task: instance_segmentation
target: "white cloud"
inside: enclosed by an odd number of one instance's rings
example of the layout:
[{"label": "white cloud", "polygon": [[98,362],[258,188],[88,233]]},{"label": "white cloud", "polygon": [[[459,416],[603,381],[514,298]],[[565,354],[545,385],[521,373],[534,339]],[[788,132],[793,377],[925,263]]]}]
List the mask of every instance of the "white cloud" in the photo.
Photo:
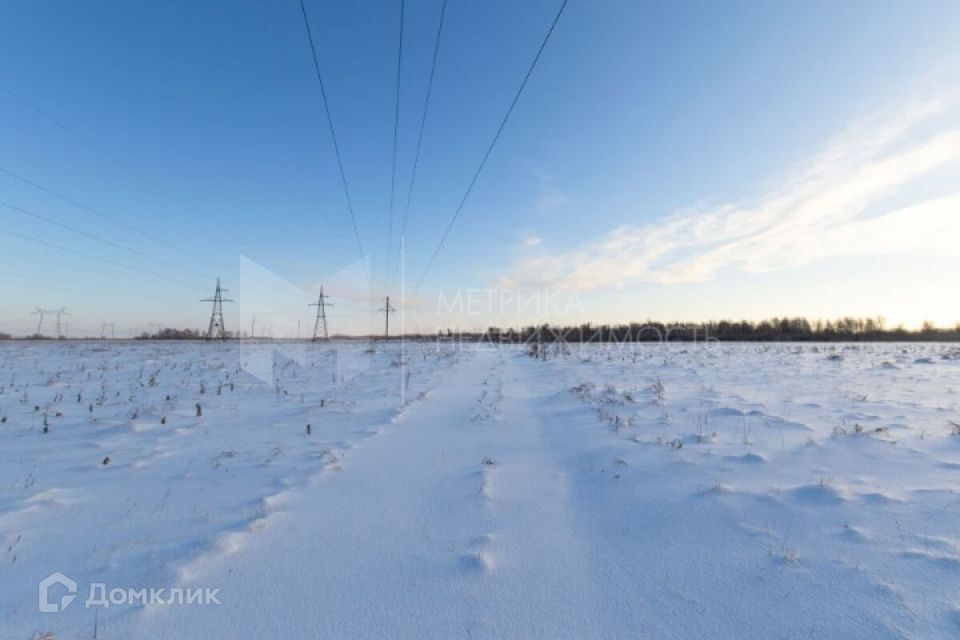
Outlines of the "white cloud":
[{"label": "white cloud", "polygon": [[557,185],[555,176],[538,170],[537,175],[537,194],[534,205],[535,210],[540,213],[546,213],[571,204],[571,199],[565,193],[561,191]]},{"label": "white cloud", "polygon": [[617,286],[632,282],[689,282],[709,280],[722,271],[760,272],[798,266],[833,256],[884,255],[913,250],[956,250],[960,239],[960,191],[947,197],[925,198],[892,210],[874,211],[888,199],[919,178],[960,162],[960,129],[943,129],[920,136],[916,129],[947,106],[940,100],[888,111],[861,122],[825,146],[824,150],[781,178],[754,201],[731,203],[707,209],[686,209],[652,224],[619,226],[604,236],[570,252],[552,253],[545,246],[527,245],[527,253],[502,280],[508,285],[560,286],[581,289]]}]

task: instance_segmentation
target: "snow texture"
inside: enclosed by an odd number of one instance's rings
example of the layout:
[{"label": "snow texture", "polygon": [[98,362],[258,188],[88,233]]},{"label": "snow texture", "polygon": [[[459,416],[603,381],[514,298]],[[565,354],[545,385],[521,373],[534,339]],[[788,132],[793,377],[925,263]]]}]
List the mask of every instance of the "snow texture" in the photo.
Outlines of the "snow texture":
[{"label": "snow texture", "polygon": [[[529,357],[524,349],[421,343],[12,343],[0,347],[0,638],[196,639],[277,638],[731,638],[958,638],[960,628],[960,353],[950,345],[604,345],[548,349],[546,359]],[[93,582],[120,589],[217,588],[220,605],[136,603],[105,607],[83,606]],[[79,583],[77,600],[61,613],[39,613],[37,583],[57,571]]]}]

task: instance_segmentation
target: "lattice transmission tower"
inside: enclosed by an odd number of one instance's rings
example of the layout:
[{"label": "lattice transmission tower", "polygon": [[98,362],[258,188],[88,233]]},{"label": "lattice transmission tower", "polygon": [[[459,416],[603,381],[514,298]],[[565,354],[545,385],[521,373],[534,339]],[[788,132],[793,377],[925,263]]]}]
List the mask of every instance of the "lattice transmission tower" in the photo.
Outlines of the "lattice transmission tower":
[{"label": "lattice transmission tower", "polygon": [[328,327],[326,313],[326,307],[331,307],[335,305],[326,301],[329,297],[324,293],[323,286],[321,285],[317,303],[313,303],[307,306],[317,306],[317,311],[313,333],[312,342],[321,339],[319,335],[322,328],[322,340],[329,340],[328,331]]},{"label": "lattice transmission tower", "polygon": [[390,314],[396,311],[390,304],[390,296],[385,296],[385,306],[377,311],[385,312],[385,332],[384,337],[387,338],[389,337],[389,320]]},{"label": "lattice transmission tower", "polygon": [[222,294],[228,290],[221,288],[220,279],[217,277],[215,293],[213,298],[204,299],[200,302],[212,302],[212,310],[206,337],[207,340],[219,339],[217,340],[227,340],[227,335],[224,324],[222,303],[227,302],[233,302],[233,300],[223,298]]},{"label": "lattice transmission tower", "polygon": [[53,310],[48,310],[47,313],[50,313],[56,316],[57,338],[58,340],[64,337],[62,329],[62,317],[66,315],[71,315],[66,311],[66,307]]},{"label": "lattice transmission tower", "polygon": [[44,318],[48,311],[39,307],[35,307],[35,311],[31,312],[31,315],[35,315],[39,316],[38,324],[37,326],[36,333],[37,337],[42,335],[42,330],[43,322]]},{"label": "lattice transmission tower", "polygon": [[57,339],[63,338],[63,327],[62,316],[70,315],[66,310],[66,308],[52,309],[43,309],[37,306],[31,315],[37,315],[39,318],[36,333],[37,337],[42,335],[43,321],[47,315],[52,315],[56,316],[56,335]]}]

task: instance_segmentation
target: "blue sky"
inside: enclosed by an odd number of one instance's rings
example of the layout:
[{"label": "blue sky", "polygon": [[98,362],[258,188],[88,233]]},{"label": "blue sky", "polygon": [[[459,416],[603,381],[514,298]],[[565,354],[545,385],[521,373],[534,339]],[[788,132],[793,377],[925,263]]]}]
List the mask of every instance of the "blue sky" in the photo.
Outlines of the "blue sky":
[{"label": "blue sky", "polygon": [[[955,2],[662,3],[571,0],[515,112],[438,260],[419,290],[412,291],[560,3],[450,0],[404,250],[407,287],[385,277],[399,1],[307,2],[370,273],[360,265],[297,2],[3,3],[0,15],[0,166],[124,223],[108,222],[0,172],[0,201],[104,239],[111,245],[0,205],[0,331],[29,331],[33,307],[68,307],[73,333],[99,333],[102,321],[119,327],[203,326],[209,312],[201,303],[219,274],[236,300],[227,310],[228,328],[247,329],[254,314],[274,335],[288,335],[311,321],[306,304],[321,282],[338,298],[330,322],[336,331],[363,332],[380,327],[376,297],[406,293],[406,329],[531,322],[661,320],[732,317],[882,315],[891,323],[960,322],[954,283],[960,262],[956,216],[960,155],[957,89],[960,84],[960,6]],[[406,1],[394,245],[398,238],[441,0]],[[495,288],[497,303],[477,302]]]}]

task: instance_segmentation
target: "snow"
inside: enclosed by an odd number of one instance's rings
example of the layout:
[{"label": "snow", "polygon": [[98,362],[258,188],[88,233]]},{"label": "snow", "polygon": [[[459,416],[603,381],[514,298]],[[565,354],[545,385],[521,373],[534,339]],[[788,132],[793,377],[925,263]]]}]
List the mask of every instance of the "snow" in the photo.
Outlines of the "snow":
[{"label": "snow", "polygon": [[[956,638],[960,633],[960,440],[960,352],[950,345],[685,344],[552,348],[544,361],[519,348],[423,343],[9,343],[0,347],[0,518],[0,638],[116,638],[810,638]],[[94,582],[121,589],[217,588],[220,605],[135,602],[103,607],[83,606]],[[77,600],[61,613],[38,612],[37,583],[57,570],[79,583]]]}]

